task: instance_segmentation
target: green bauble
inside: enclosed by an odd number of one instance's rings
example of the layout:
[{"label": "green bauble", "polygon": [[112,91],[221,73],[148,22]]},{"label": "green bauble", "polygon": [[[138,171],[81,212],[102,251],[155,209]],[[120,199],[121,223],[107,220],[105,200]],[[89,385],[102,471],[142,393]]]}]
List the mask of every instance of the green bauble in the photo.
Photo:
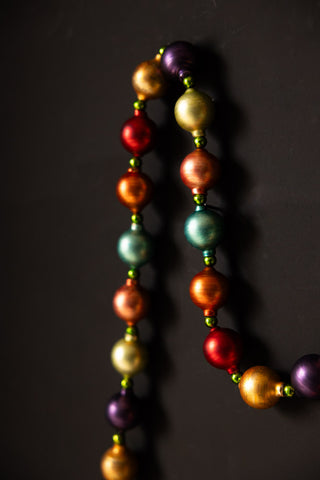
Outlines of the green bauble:
[{"label": "green bauble", "polygon": [[188,217],[185,223],[185,228],[184,230],[186,238],[191,245],[201,250],[207,250],[214,249],[221,240],[223,233],[223,222],[222,217],[215,212],[202,206],[197,206],[195,212]]},{"label": "green bauble", "polygon": [[118,252],[120,259],[132,267],[138,268],[140,267],[149,261],[152,256],[153,252],[153,243],[152,238],[144,229],[141,224],[132,224],[131,229],[123,233],[119,239],[118,244]]}]

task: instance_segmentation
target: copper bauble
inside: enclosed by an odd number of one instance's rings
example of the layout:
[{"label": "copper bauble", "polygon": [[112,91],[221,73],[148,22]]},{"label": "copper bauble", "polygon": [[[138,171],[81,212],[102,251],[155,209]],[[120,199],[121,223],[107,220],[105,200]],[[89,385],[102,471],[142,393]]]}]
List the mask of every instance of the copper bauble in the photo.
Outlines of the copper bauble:
[{"label": "copper bauble", "polygon": [[115,293],[113,300],[113,307],[116,315],[125,321],[130,326],[134,325],[141,319],[147,315],[149,304],[149,295],[146,289],[140,286],[136,280],[127,279],[126,284],[119,288]]},{"label": "copper bauble", "polygon": [[228,282],[225,276],[218,272],[213,267],[206,267],[200,272],[194,276],[190,284],[190,296],[193,302],[196,305],[204,311],[205,316],[213,316],[218,308],[219,308],[226,302],[228,291]]},{"label": "copper bauble", "polygon": [[185,157],[181,165],[180,170],[181,179],[186,186],[191,189],[193,194],[205,194],[218,180],[220,173],[220,164],[216,157],[204,149],[198,148]]}]

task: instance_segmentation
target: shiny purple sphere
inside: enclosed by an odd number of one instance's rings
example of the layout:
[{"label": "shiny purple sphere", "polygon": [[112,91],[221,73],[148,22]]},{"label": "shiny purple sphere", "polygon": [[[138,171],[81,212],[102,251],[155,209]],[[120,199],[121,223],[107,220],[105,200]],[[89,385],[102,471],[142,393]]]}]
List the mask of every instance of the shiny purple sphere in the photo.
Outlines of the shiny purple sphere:
[{"label": "shiny purple sphere", "polygon": [[186,77],[193,74],[195,67],[195,54],[193,45],[187,42],[183,41],[177,41],[167,46],[161,58],[161,65],[162,69],[168,76],[172,76],[176,77],[181,80]]},{"label": "shiny purple sphere", "polygon": [[123,389],[111,398],[107,405],[106,410],[106,416],[112,426],[116,428],[121,431],[133,428],[137,424],[139,420],[139,405],[138,400],[134,394],[133,395],[132,389]]},{"label": "shiny purple sphere", "polygon": [[316,354],[310,354],[302,357],[296,362],[292,370],[291,375],[291,382],[297,393],[304,397],[311,398],[320,398],[320,355]]}]

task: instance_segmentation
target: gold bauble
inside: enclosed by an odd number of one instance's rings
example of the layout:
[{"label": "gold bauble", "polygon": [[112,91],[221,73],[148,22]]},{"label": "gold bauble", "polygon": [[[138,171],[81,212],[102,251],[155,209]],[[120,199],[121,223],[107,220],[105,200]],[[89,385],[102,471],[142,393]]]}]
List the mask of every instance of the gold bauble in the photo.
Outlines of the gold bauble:
[{"label": "gold bauble", "polygon": [[130,335],[125,335],[125,338],[119,340],[113,347],[111,353],[111,357],[112,363],[115,369],[122,375],[131,377],[143,370],[146,364],[147,358],[147,353],[145,347],[134,337]]},{"label": "gold bauble", "polygon": [[115,445],[106,451],[101,460],[101,470],[103,478],[107,480],[132,480],[136,474],[137,468],[137,464],[136,460],[134,456],[125,446],[119,445]]},{"label": "gold bauble", "polygon": [[213,101],[209,96],[192,88],[188,88],[182,96],[177,100],[174,111],[176,120],[180,127],[192,133],[194,137],[204,135],[204,130],[211,124],[213,117]]},{"label": "gold bauble", "polygon": [[166,81],[162,72],[160,68],[159,62],[156,57],[156,59],[145,61],[138,65],[133,74],[132,79],[132,84],[135,91],[139,100],[145,100],[158,98],[163,96],[166,90]]},{"label": "gold bauble", "polygon": [[278,374],[268,367],[262,366],[254,366],[244,372],[238,385],[240,390],[240,393],[244,401],[251,407],[259,409],[265,409],[274,406],[282,395],[283,385]]}]

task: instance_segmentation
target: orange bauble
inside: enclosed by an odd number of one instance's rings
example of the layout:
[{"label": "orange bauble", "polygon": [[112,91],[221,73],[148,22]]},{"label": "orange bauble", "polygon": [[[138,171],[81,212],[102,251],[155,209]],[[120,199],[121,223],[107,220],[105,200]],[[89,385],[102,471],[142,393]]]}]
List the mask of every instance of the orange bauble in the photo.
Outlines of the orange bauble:
[{"label": "orange bauble", "polygon": [[127,173],[121,176],[117,184],[116,190],[117,196],[119,200],[123,205],[127,207],[134,213],[140,212],[144,206],[148,204],[151,198],[153,187],[152,183],[150,179],[147,175],[140,172],[129,169]]},{"label": "orange bauble", "polygon": [[146,289],[145,289],[138,284],[137,280],[127,279],[126,284],[119,288],[115,293],[113,300],[113,307],[116,315],[125,321],[128,325],[133,326],[141,319],[147,315],[149,306],[149,295]]},{"label": "orange bauble", "polygon": [[226,301],[228,292],[228,281],[225,276],[218,272],[213,267],[205,267],[202,271],[195,275],[190,284],[190,295],[193,303],[203,310],[205,316],[214,316],[217,309],[221,307]]},{"label": "orange bauble", "polygon": [[216,157],[204,149],[198,148],[185,157],[181,165],[180,170],[181,179],[185,185],[191,189],[193,194],[205,194],[218,180],[220,173],[220,164]]}]

